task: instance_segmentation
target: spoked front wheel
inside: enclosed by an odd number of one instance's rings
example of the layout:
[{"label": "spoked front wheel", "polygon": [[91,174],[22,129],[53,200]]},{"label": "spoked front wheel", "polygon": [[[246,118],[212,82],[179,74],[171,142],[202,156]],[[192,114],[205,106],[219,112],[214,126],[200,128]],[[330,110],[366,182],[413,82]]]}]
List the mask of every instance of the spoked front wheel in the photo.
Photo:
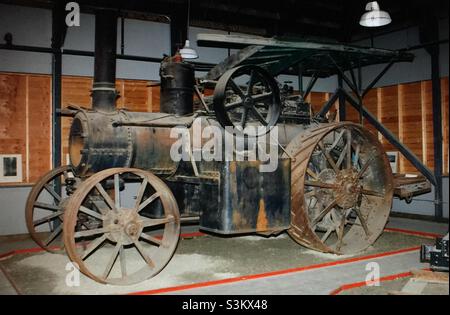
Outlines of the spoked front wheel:
[{"label": "spoked front wheel", "polygon": [[[77,264],[82,273],[99,282],[120,285],[127,285],[137,283],[153,277],[163,269],[170,260],[177,246],[180,232],[180,222],[178,206],[172,193],[162,180],[150,173],[139,169],[121,168],[113,168],[96,173],[81,184],[68,203],[64,219],[64,241],[69,258]],[[162,209],[157,217],[145,214],[147,209],[154,207]],[[85,217],[86,222],[82,227],[76,229],[81,216]]]},{"label": "spoked front wheel", "polygon": [[63,197],[62,190],[66,180],[73,171],[69,166],[62,166],[51,171],[44,175],[33,187],[28,197],[26,204],[26,212],[25,212],[27,228],[32,239],[42,248],[50,252],[56,252],[62,243],[60,238],[62,230],[62,220],[64,212],[64,204],[66,199]]}]

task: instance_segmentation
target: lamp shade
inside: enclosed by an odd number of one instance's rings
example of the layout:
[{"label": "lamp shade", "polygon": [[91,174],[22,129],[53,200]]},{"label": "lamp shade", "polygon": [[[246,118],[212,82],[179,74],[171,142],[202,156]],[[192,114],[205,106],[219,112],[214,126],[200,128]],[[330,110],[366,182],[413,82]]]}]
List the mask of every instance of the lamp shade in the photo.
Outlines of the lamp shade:
[{"label": "lamp shade", "polygon": [[186,40],[185,45],[179,52],[183,59],[197,59],[198,57],[198,55],[196,51],[192,48],[190,46],[189,40]]},{"label": "lamp shade", "polygon": [[360,20],[360,25],[364,26],[365,27],[378,27],[386,25],[391,23],[392,20],[388,12],[384,11],[381,10],[379,4],[375,1],[373,2],[369,2],[366,6],[366,10],[367,12],[363,14]]}]

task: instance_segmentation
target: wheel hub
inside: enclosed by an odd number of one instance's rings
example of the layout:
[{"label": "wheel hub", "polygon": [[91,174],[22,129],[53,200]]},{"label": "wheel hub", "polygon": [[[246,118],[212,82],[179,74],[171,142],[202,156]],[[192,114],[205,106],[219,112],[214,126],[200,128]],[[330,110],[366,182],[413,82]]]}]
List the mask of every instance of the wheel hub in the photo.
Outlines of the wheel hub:
[{"label": "wheel hub", "polygon": [[360,192],[360,189],[358,176],[358,172],[352,168],[353,169],[345,169],[340,171],[336,177],[336,181],[337,187],[335,191],[338,206],[344,209],[348,209],[354,207],[357,203]]},{"label": "wheel hub", "polygon": [[110,211],[104,221],[104,226],[112,226],[112,232],[108,233],[107,238],[112,241],[116,242],[120,241],[123,245],[129,245],[133,243],[138,240],[143,228],[139,214],[133,209],[120,209],[116,212]]},{"label": "wheel hub", "polygon": [[253,105],[253,99],[250,97],[245,97],[245,98],[243,103],[246,108],[251,108]]}]

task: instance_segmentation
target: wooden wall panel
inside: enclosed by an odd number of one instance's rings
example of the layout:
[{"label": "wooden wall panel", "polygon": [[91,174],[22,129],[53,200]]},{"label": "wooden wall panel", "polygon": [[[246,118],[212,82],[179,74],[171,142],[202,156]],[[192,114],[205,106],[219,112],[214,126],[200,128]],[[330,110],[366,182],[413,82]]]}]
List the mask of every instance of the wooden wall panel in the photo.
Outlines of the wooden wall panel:
[{"label": "wooden wall panel", "polygon": [[[373,89],[368,92],[364,98],[364,99],[363,103],[366,109],[375,116],[377,117],[379,116],[378,109],[379,111],[378,106],[379,104],[378,99],[379,89]],[[378,138],[380,138],[377,129],[365,119],[363,119],[363,122],[364,126]],[[359,120],[359,115],[358,118]]]},{"label": "wooden wall panel", "polygon": [[423,81],[421,84],[421,88],[422,96],[421,94],[422,104],[422,135],[421,135],[423,151],[423,160],[425,165],[431,168],[434,168],[434,139],[433,124],[432,101],[432,85],[431,81]]},{"label": "wooden wall panel", "polygon": [[52,164],[51,157],[51,80],[49,76],[42,76],[30,75],[28,78],[28,115],[29,153],[29,182],[34,182],[51,169]]},{"label": "wooden wall panel", "polygon": [[27,121],[26,117],[27,111],[27,83],[28,79],[26,76],[17,74],[0,74],[0,154],[22,154],[22,168],[23,182],[26,182],[28,177],[27,166]]},{"label": "wooden wall panel", "polygon": [[158,86],[150,86],[149,88],[149,92],[151,95],[151,112],[159,112],[160,110],[160,87]]},{"label": "wooden wall panel", "polygon": [[[51,168],[51,80],[49,75],[36,75],[0,73],[0,153],[22,154],[24,182],[31,183]],[[433,142],[431,81],[386,87],[373,90],[366,96],[364,105],[388,128],[422,159],[428,167],[433,168]],[[118,108],[126,108],[132,111],[159,111],[160,93],[158,85],[149,86],[147,81],[137,80],[124,80],[118,79],[116,86],[121,95],[118,101]],[[90,92],[92,87],[92,79],[87,77],[64,76],[62,83],[62,107],[73,105],[90,108],[91,104]],[[444,173],[448,175],[448,125],[449,121],[448,86],[448,78],[442,78],[442,89]],[[68,150],[68,137],[71,119],[62,118],[62,145],[63,163],[65,163]],[[329,93],[312,92],[308,99],[312,104],[313,109],[316,113],[330,97]],[[347,106],[347,120],[359,122],[359,113],[350,106]],[[402,159],[400,172],[417,172],[408,162]],[[384,138],[380,137],[386,151],[396,150]],[[376,131],[369,123],[364,123],[368,130]]]},{"label": "wooden wall panel", "polygon": [[151,98],[149,98],[149,92],[148,81],[136,80],[123,80],[124,84],[123,101],[124,107],[131,111],[142,112],[152,112],[152,107]]},{"label": "wooden wall panel", "polygon": [[[394,134],[399,138],[399,120],[398,113],[399,115],[398,106],[398,86],[383,87],[379,95],[380,99],[379,100],[380,104],[379,109],[379,115],[378,120],[382,123]],[[383,137],[381,141],[386,151],[397,151],[397,149],[393,146]]]},{"label": "wooden wall panel", "polygon": [[328,93],[318,92],[311,92],[308,96],[306,100],[307,102],[311,103],[312,110],[314,114],[318,113],[325,103],[327,102],[328,98]]},{"label": "wooden wall panel", "polygon": [[441,79],[442,106],[443,132],[443,163],[444,161],[443,170],[444,174],[449,175],[449,81],[448,77]]},{"label": "wooden wall panel", "polygon": [[[398,88],[399,106],[399,131],[400,139],[419,159],[423,160],[422,127],[423,122],[422,119],[422,94],[421,83],[402,84]],[[401,155],[400,162],[400,171],[408,173],[413,173],[417,172],[416,168],[407,160]]]}]

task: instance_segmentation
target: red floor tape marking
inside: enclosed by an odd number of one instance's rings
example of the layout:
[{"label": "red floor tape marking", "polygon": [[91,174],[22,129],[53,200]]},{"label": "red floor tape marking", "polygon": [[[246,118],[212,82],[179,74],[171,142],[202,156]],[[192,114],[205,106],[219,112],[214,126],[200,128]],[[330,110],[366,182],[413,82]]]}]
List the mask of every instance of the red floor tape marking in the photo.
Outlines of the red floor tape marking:
[{"label": "red floor tape marking", "polygon": [[395,228],[385,228],[384,231],[389,232],[395,232],[410,235],[418,236],[426,238],[430,238],[434,239],[438,237],[442,237],[442,235],[434,233],[425,232],[409,230],[405,229]]},{"label": "red floor tape marking", "polygon": [[[331,292],[330,291],[330,295],[337,295],[344,291],[356,288],[367,286],[369,284],[365,281],[361,281],[363,282],[359,282],[347,284],[343,285],[336,289]],[[401,273],[387,276],[376,279],[381,282],[387,281],[390,281],[411,276],[413,274],[410,272],[403,272],[405,273]]]},{"label": "red floor tape marking", "polygon": [[218,280],[196,283],[165,288],[128,293],[131,295],[148,295],[165,293],[205,287],[251,280],[292,273],[305,271],[340,265],[361,261],[395,255],[415,251],[420,249],[420,247],[413,247],[399,250],[381,253],[358,257],[323,263],[319,264],[300,267],[258,274],[242,276],[238,277]]}]

